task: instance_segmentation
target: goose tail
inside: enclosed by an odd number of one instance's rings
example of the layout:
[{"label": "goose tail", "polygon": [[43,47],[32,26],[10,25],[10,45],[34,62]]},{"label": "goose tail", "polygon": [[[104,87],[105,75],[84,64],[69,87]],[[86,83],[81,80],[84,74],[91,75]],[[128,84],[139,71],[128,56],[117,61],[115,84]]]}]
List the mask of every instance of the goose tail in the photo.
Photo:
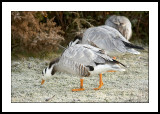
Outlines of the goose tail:
[{"label": "goose tail", "polygon": [[140,46],[135,45],[127,42],[123,41],[124,45],[129,48],[133,48],[137,49],[144,50],[144,48]]},{"label": "goose tail", "polygon": [[120,68],[122,67],[118,64],[114,64],[112,67],[112,70],[119,71],[127,71],[123,68]]},{"label": "goose tail", "polygon": [[136,49],[127,49],[127,52],[138,55],[140,54],[140,52],[135,50]]}]

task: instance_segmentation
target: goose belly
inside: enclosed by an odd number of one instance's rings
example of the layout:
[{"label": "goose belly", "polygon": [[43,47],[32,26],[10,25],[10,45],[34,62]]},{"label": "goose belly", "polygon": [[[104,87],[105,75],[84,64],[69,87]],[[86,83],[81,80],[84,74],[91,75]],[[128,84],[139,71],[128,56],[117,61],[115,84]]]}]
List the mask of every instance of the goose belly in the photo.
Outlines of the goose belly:
[{"label": "goose belly", "polygon": [[103,65],[99,65],[95,66],[93,71],[90,71],[91,75],[99,74],[102,73],[102,74],[109,70],[121,71],[125,71],[125,69],[123,69],[117,64],[112,64],[114,65],[110,64],[105,64]]},{"label": "goose belly", "polygon": [[91,75],[93,75],[103,73],[107,71],[107,70],[111,70],[113,68],[109,65],[105,64],[106,65],[98,65],[94,67],[94,71],[90,71]]}]

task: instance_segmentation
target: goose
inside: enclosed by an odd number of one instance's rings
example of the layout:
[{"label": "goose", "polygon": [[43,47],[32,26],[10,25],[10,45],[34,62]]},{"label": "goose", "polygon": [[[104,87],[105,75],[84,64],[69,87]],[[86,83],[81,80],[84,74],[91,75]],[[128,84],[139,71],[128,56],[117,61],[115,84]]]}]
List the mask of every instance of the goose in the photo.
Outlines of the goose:
[{"label": "goose", "polygon": [[125,71],[125,69],[121,66],[125,67],[125,65],[116,60],[115,60],[111,58],[106,54],[105,50],[86,44],[82,44],[70,43],[69,47],[67,47],[61,56],[50,62],[49,66],[42,70],[42,79],[41,84],[43,85],[46,79],[52,76],[57,72],[63,72],[71,74],[76,76],[80,76],[80,88],[76,89],[72,89],[72,91],[82,91],[84,90],[83,85],[83,77],[88,77],[92,75],[98,75],[99,73],[99,84],[98,88],[94,88],[94,90],[98,90],[102,87],[103,83],[102,78],[102,74],[106,72],[106,70]]},{"label": "goose", "polygon": [[144,48],[139,46],[137,46],[128,41],[125,37],[123,37],[121,33],[117,30],[112,27],[105,25],[101,25],[103,26],[93,27],[89,28],[84,32],[83,37],[77,36],[75,37],[74,41],[80,44],[88,44],[105,50],[109,56],[113,56],[114,59],[115,57],[114,56],[121,54],[129,53],[134,54],[140,54],[140,52],[134,49],[139,49],[144,50]]},{"label": "goose", "polygon": [[130,40],[130,39],[132,35],[132,26],[130,21],[127,17],[123,16],[111,15],[113,16],[111,16],[105,21],[105,25],[112,27],[116,29],[128,40]]}]

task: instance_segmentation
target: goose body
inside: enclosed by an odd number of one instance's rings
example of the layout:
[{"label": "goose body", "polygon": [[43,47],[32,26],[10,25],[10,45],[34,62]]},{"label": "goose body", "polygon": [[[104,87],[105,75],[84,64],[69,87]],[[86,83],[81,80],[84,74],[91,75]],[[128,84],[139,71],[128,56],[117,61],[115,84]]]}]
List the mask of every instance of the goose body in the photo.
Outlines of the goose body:
[{"label": "goose body", "polygon": [[120,65],[124,66],[123,64],[109,57],[104,50],[94,47],[90,45],[84,44],[75,44],[70,46],[69,46],[58,59],[55,60],[50,63],[49,67],[45,68],[42,73],[43,74],[42,78],[44,81],[46,76],[47,77],[53,75],[54,75],[55,72],[64,72],[80,76],[81,78],[83,77],[87,77],[92,75],[99,74],[106,72],[107,70],[124,71],[126,70],[120,67],[122,66]]},{"label": "goose body", "polygon": [[118,54],[130,53],[135,54],[139,54],[141,53],[135,50],[136,49],[143,49],[142,47],[138,46],[135,45],[131,43],[124,37],[122,35],[119,31],[111,27],[106,25],[101,25],[103,26],[94,27],[87,29],[83,35],[81,43],[83,44],[87,44],[92,45],[99,48],[104,49],[107,53],[108,55],[113,56],[117,55]]},{"label": "goose body", "polygon": [[[87,72],[83,72],[86,70],[92,75],[101,73],[107,70],[120,70],[120,66],[119,68],[117,64],[117,67],[114,66],[115,64],[111,64],[115,62],[116,63],[115,60],[111,59],[106,53],[104,50],[98,48],[85,44],[76,44],[75,46],[71,46],[67,49],[65,51],[62,55],[57,65],[57,66],[59,70],[77,75],[77,74],[81,76],[85,76]],[[94,70],[89,70],[89,68],[91,69],[91,67],[95,69]]]}]

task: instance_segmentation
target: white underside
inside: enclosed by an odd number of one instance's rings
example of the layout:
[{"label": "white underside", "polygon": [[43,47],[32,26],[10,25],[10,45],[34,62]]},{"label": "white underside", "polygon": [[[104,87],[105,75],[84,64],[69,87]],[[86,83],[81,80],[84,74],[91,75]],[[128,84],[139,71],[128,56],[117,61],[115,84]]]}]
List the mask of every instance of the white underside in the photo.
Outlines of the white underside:
[{"label": "white underside", "polygon": [[109,70],[121,71],[125,71],[125,69],[123,69],[117,64],[111,66],[111,65],[106,64],[104,65],[99,65],[95,67],[94,66],[94,71],[90,71],[91,75],[99,74],[102,73],[102,74]]},{"label": "white underside", "polygon": [[134,54],[140,54],[140,52],[139,52],[134,49],[127,49],[127,52]]}]

